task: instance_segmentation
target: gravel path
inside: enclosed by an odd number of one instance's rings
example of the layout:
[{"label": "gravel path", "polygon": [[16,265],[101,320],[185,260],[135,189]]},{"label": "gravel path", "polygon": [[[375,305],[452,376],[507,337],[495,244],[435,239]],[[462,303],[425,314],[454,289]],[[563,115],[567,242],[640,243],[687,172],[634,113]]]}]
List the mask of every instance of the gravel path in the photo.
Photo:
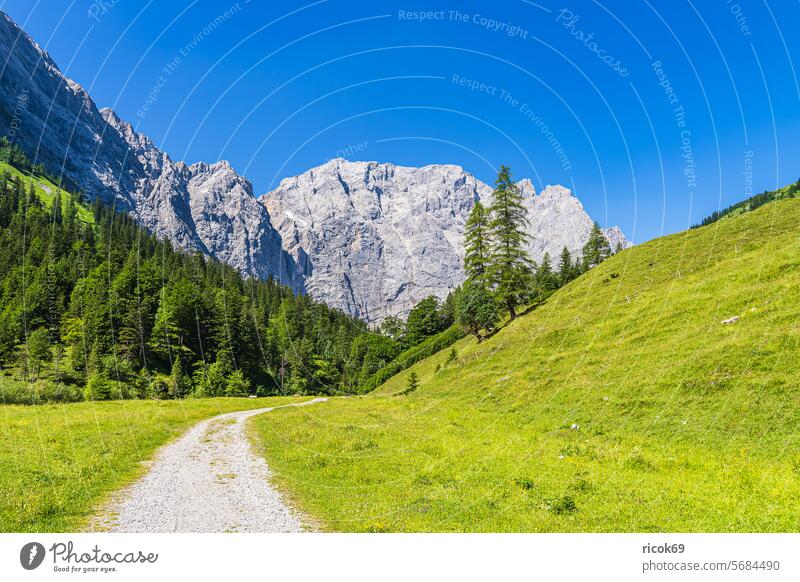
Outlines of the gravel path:
[{"label": "gravel path", "polygon": [[[131,486],[119,492],[92,523],[90,529],[119,532],[298,532],[304,529],[300,516],[284,503],[280,495],[269,483],[270,471],[264,459],[254,453],[245,432],[245,421],[252,416],[271,411],[280,406],[224,414],[199,423],[176,441],[162,448],[158,453],[149,472]],[[285,406],[303,406],[327,400],[321,397],[307,402]]]}]

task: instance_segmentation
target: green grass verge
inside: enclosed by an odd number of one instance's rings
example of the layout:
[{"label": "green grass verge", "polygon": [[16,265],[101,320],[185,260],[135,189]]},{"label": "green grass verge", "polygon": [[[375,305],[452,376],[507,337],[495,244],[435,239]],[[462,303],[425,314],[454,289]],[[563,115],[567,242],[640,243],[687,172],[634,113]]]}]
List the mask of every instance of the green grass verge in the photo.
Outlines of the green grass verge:
[{"label": "green grass verge", "polygon": [[79,530],[106,495],[130,482],[142,473],[142,461],[149,460],[158,448],[200,420],[226,412],[271,406],[300,401],[306,398],[277,397],[256,399],[238,398],[192,399],[180,401],[118,401],[28,406],[0,405],[0,532],[62,532]]},{"label": "green grass verge", "polygon": [[406,369],[417,362],[451,346],[465,335],[457,323],[447,329],[426,339],[419,344],[403,351],[391,362],[372,375],[358,391],[362,393],[369,392],[380,386],[393,376]]},{"label": "green grass verge", "polygon": [[[545,531],[660,532],[798,531],[800,520],[800,278],[800,201],[791,199],[623,251],[554,294],[544,304],[479,345],[470,337],[455,344],[459,358],[446,365],[449,348],[400,373],[370,396],[333,400],[304,409],[284,409],[252,421],[280,486],[290,492],[301,508],[328,529],[351,531]],[[408,396],[397,396],[412,369],[419,375],[420,389]],[[720,322],[735,315],[740,319],[731,325]]]}]

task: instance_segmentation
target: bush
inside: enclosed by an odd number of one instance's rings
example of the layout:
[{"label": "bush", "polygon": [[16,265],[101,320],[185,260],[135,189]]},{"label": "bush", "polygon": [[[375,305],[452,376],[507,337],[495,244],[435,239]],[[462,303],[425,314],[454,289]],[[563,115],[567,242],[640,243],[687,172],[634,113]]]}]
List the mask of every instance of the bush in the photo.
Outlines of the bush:
[{"label": "bush", "polygon": [[548,510],[557,515],[565,515],[574,513],[578,511],[577,505],[574,499],[568,495],[563,495],[549,501],[547,506]]},{"label": "bush", "polygon": [[0,383],[0,404],[17,404],[26,405],[63,402],[76,402],[83,399],[81,391],[77,386],[45,380],[40,380],[32,383],[4,378]]},{"label": "bush", "polygon": [[231,397],[238,397],[247,396],[251,385],[249,379],[246,378],[241,370],[236,370],[229,376],[225,390],[225,395]]},{"label": "bush", "polygon": [[157,374],[152,377],[150,384],[150,392],[155,398],[162,399],[169,399],[173,391],[173,388],[171,378],[162,374]]},{"label": "bush", "polygon": [[103,375],[98,373],[94,373],[90,377],[84,389],[84,399],[88,401],[99,400],[110,400],[114,391],[113,388],[112,382]]}]

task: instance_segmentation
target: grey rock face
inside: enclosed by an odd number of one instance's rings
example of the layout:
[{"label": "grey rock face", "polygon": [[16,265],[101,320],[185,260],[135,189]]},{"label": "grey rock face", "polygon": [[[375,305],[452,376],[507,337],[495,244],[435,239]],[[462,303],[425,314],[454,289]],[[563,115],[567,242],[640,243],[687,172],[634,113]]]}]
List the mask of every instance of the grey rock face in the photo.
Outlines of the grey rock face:
[{"label": "grey rock face", "polygon": [[248,275],[265,278],[271,275],[301,290],[302,283],[296,280],[291,259],[282,249],[279,235],[272,227],[266,210],[255,199],[249,182],[235,172],[227,162],[187,164],[173,161],[147,138],[109,109],[98,110],[89,95],[78,84],[63,76],[49,55],[5,14],[0,13],[0,59],[5,65],[0,72],[0,133],[22,148],[35,163],[42,163],[50,173],[61,177],[67,186],[81,191],[90,199],[98,198],[130,214],[159,237],[168,239],[184,250],[197,250],[226,262]]},{"label": "grey rock face", "polygon": [[617,226],[613,226],[608,228],[603,229],[603,233],[608,240],[611,246],[612,252],[616,252],[619,250],[623,250],[632,246],[632,242],[628,241],[621,229]]},{"label": "grey rock face", "polygon": [[372,323],[394,314],[404,315],[418,301],[430,295],[444,296],[462,281],[463,243],[464,226],[470,209],[487,187],[459,167],[446,165],[412,168],[372,162],[349,162],[337,159],[295,177],[283,180],[277,189],[261,198],[282,237],[285,249],[291,254],[304,277],[306,288],[312,296]]},{"label": "grey rock face", "polygon": [[[490,205],[492,189],[458,166],[438,165],[415,168],[375,162],[352,162],[338,158],[296,177],[283,180],[277,189],[261,198],[282,238],[285,248],[292,256],[303,275],[307,291],[324,302],[375,324],[390,314],[404,316],[418,301],[430,295],[443,298],[463,281],[463,244],[465,223],[470,210],[478,199]],[[529,212],[530,257],[539,262],[547,252],[555,262],[565,245],[574,256],[580,255],[594,222],[569,190],[560,186],[549,186],[537,195],[529,179],[518,182]],[[625,242],[621,230],[611,230],[616,238],[611,242]]]}]

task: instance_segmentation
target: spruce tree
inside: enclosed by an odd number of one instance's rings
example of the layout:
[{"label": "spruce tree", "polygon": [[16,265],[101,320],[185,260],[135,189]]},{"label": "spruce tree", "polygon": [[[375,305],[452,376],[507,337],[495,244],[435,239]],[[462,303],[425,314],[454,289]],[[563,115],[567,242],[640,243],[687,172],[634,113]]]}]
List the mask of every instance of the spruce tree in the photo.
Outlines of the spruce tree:
[{"label": "spruce tree", "polygon": [[560,255],[558,271],[559,284],[562,286],[566,284],[574,278],[574,274],[572,258],[568,248],[564,246]]},{"label": "spruce tree", "polygon": [[558,285],[555,274],[553,273],[549,253],[546,252],[536,271],[535,278],[536,287],[542,291],[550,291],[556,289]]},{"label": "spruce tree", "polygon": [[486,208],[478,201],[474,205],[469,215],[465,228],[465,249],[464,268],[467,279],[477,285],[488,287],[489,282],[488,278],[490,267],[491,250],[489,234],[489,214]]},{"label": "spruce tree", "polygon": [[529,292],[531,275],[531,261],[524,247],[530,238],[524,229],[528,223],[527,214],[520,191],[512,181],[509,167],[501,166],[495,185],[489,229],[493,243],[491,257],[491,280],[494,286],[498,302],[508,311],[511,321],[516,317],[516,307],[524,301]]},{"label": "spruce tree", "polygon": [[586,269],[596,266],[611,255],[611,250],[610,245],[599,224],[595,222],[591,231],[587,242],[584,246],[583,251],[584,264]]},{"label": "spruce tree", "polygon": [[419,386],[419,380],[417,372],[414,370],[412,370],[409,375],[407,379],[407,384],[403,394],[409,394],[417,390]]},{"label": "spruce tree", "polygon": [[190,385],[190,381],[184,371],[180,356],[178,356],[174,359],[171,374],[171,378],[173,386],[173,398],[182,398],[189,391]]}]

